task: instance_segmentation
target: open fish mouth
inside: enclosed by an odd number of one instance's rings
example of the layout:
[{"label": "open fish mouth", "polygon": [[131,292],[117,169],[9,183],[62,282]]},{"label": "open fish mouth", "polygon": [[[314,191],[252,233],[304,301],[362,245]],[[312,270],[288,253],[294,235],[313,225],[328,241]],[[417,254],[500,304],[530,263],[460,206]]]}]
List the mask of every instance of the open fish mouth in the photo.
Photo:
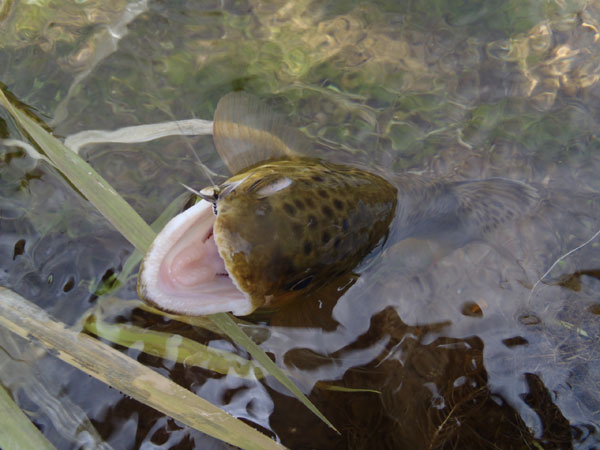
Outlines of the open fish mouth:
[{"label": "open fish mouth", "polygon": [[202,315],[229,311],[239,315],[247,314],[253,310],[250,299],[237,286],[235,279],[229,275],[214,238],[213,229],[216,217],[213,211],[213,204],[203,200],[172,219],[159,234],[146,255],[138,282],[138,295],[162,310],[187,315]]}]

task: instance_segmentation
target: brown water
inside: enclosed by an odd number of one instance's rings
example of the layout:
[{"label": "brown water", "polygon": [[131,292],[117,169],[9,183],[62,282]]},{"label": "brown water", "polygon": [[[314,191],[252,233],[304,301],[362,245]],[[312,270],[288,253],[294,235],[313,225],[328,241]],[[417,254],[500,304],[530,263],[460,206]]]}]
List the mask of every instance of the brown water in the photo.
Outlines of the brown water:
[{"label": "brown water", "polygon": [[[389,178],[405,169],[456,180],[499,176],[527,182],[540,189],[541,202],[520,221],[501,229],[488,243],[472,243],[431,265],[388,254],[366,261],[353,276],[344,276],[302,303],[270,315],[255,315],[248,326],[279,365],[286,368],[342,434],[334,434],[273,380],[254,382],[173,363],[132,349],[119,349],[295,449],[368,448],[593,448],[600,447],[600,236],[550,267],[565,254],[585,244],[600,228],[599,75],[600,3],[593,1],[430,2],[411,3],[293,2],[196,2],[128,4],[50,2],[45,6],[0,2],[0,79],[19,99],[36,108],[62,137],[86,129],[105,129],[191,117],[210,119],[220,96],[241,87],[266,99],[287,113],[313,138],[321,156],[380,168]],[[0,284],[8,286],[71,325],[101,301],[99,287],[120,271],[133,248],[55,171],[5,143],[0,145]],[[2,331],[0,380],[58,449],[106,446],[116,448],[222,448],[227,447],[128,398]],[[181,182],[198,188],[210,184],[189,146],[210,170],[227,175],[209,137],[164,139],[142,144],[103,144],[84,148],[84,157],[150,222],[182,191]],[[244,351],[211,332],[161,318],[130,307],[105,318],[181,335],[244,355]],[[0,110],[0,137],[21,138],[4,111]],[[133,277],[116,295],[126,299],[136,298]],[[364,390],[360,392],[333,392],[331,385]]]}]

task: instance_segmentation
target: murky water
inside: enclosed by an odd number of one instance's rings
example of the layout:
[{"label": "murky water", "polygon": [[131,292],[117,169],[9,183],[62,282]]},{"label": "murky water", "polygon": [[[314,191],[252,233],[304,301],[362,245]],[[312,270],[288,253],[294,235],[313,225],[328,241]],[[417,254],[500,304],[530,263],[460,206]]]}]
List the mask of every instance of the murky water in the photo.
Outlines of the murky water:
[{"label": "murky water", "polygon": [[[293,448],[597,448],[600,444],[600,237],[590,240],[600,228],[600,107],[600,3],[595,1],[409,2],[248,2],[123,2],[0,2],[0,82],[49,121],[57,135],[195,117],[211,119],[218,98],[239,87],[265,98],[292,117],[314,140],[317,153],[334,160],[370,166],[391,178],[404,169],[457,180],[499,176],[527,182],[539,189],[541,200],[520,222],[501,228],[488,243],[472,243],[429,265],[426,254],[406,271],[406,253],[389,253],[365,262],[356,275],[346,275],[304,302],[273,314],[254,316],[248,326],[279,365],[287,369],[341,432],[338,437],[272,380],[254,382],[169,362],[132,348],[121,350]],[[56,171],[30,157],[20,148],[0,143],[0,284],[8,286],[71,325],[102,301],[99,289],[120,271],[133,249]],[[58,449],[105,445],[115,448],[222,448],[226,447],[130,399],[2,331],[0,380]],[[163,139],[143,144],[104,144],[85,147],[83,155],[147,221],[153,221],[187,184],[199,188],[210,183],[196,158],[217,174],[227,175],[209,137]],[[157,317],[132,307],[105,316],[106,320],[177,333],[219,348],[245,353],[214,333]],[[22,138],[3,109],[0,113],[0,138]],[[115,294],[122,299],[135,299],[134,278]],[[331,385],[363,390],[357,393],[331,390]],[[56,399],[70,414],[57,414]]]}]

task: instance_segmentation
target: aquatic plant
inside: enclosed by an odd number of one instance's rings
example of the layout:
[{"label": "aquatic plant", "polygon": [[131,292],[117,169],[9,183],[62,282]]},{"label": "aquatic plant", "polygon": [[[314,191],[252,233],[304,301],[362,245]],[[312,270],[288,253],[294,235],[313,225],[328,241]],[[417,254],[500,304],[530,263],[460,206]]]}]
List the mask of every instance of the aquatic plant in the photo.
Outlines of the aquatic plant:
[{"label": "aquatic plant", "polygon": [[[153,374],[144,368],[137,369],[136,363],[123,356],[116,357],[112,349],[90,341],[51,319],[20,296],[5,289],[3,311],[4,325],[25,337],[30,335],[34,336],[60,355],[66,355],[62,359],[101,379],[122,391],[206,433],[243,448],[260,448],[265,445],[274,446],[274,442],[267,439],[241,422],[237,421],[224,412],[206,402],[188,403],[188,409],[178,413],[169,406],[185,405],[188,394],[168,380]],[[12,104],[4,94],[0,91],[0,102],[35,143],[42,148],[50,161],[70,180],[137,249],[143,252],[148,248],[154,237],[154,232],[99,174],[72,151],[67,148],[31,118]],[[289,389],[310,409],[333,428],[332,424],[325,418],[293,383],[239,327],[227,314],[217,314],[209,317],[221,331],[248,350],[267,371]],[[223,371],[235,370],[240,363],[238,358],[222,353],[218,355],[201,357],[206,368],[216,370],[207,360],[220,359]],[[136,337],[128,342],[125,334],[132,331],[114,326],[104,326],[104,336],[117,334],[120,344],[132,344],[140,340]],[[101,327],[91,321],[86,328],[99,335]],[[204,420],[191,420],[198,410],[205,410]],[[139,370],[130,385],[127,376]],[[189,351],[186,359],[199,352],[197,348]],[[105,373],[114,374],[112,378],[103,378]],[[185,351],[179,342],[177,352]],[[149,376],[152,380],[147,385],[143,383]],[[141,386],[137,386],[136,377],[140,378]],[[78,355],[79,348],[84,349],[82,356]],[[21,317],[25,322],[19,323],[16,317]],[[31,320],[31,328],[27,327],[27,319]],[[76,345],[68,344],[74,340],[78,341]],[[107,366],[100,365],[100,357]],[[48,322],[48,328],[44,327],[43,322]],[[9,315],[10,310],[15,311],[14,315]],[[94,360],[99,364],[94,369]],[[51,336],[45,338],[44,332]]]}]

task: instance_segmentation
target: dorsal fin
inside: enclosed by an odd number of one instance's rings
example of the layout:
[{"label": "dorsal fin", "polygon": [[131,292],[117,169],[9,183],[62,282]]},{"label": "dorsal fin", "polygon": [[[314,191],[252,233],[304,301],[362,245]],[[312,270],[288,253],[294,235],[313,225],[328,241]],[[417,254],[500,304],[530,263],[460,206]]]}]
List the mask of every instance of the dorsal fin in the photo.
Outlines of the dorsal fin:
[{"label": "dorsal fin", "polygon": [[285,120],[282,116],[274,112],[254,96],[241,92],[236,92],[225,95],[219,102],[214,115],[213,136],[215,145],[219,154],[231,172],[235,174],[251,166],[264,161],[280,159],[289,159],[300,155],[306,144],[306,139],[299,131],[286,125]]}]

